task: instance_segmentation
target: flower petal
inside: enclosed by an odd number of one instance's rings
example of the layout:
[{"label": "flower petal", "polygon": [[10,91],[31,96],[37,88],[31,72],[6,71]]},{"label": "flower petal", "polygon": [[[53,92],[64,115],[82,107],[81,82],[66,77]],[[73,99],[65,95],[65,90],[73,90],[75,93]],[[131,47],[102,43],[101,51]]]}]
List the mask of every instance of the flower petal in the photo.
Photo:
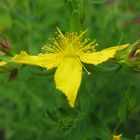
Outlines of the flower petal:
[{"label": "flower petal", "polygon": [[88,53],[84,53],[80,54],[80,57],[81,61],[88,64],[92,64],[97,65],[103,62],[109,60],[107,59],[113,58],[117,51],[127,48],[129,45],[130,44],[125,44],[127,45],[116,46],[104,49],[104,50],[98,52]]},{"label": "flower petal", "polygon": [[52,53],[46,54],[41,54],[34,56],[28,54],[24,51],[21,51],[21,53],[13,57],[12,60],[17,63],[26,64],[36,65],[39,66],[44,67],[48,69],[50,69],[58,66],[62,59],[62,57],[58,54],[53,53],[52,55]]},{"label": "flower petal", "polygon": [[4,61],[0,61],[0,67],[1,67],[7,64],[8,63]]},{"label": "flower petal", "polygon": [[118,135],[113,135],[113,139],[111,140],[121,140],[122,134]]},{"label": "flower petal", "polygon": [[61,90],[67,97],[68,100],[71,107],[74,107],[74,105],[76,98],[78,90],[79,87],[81,82],[82,76],[82,67],[79,60],[77,59],[79,58],[72,57],[74,58],[69,57],[65,57],[67,58],[64,58],[60,65],[58,67],[55,74],[55,80],[57,89]]}]

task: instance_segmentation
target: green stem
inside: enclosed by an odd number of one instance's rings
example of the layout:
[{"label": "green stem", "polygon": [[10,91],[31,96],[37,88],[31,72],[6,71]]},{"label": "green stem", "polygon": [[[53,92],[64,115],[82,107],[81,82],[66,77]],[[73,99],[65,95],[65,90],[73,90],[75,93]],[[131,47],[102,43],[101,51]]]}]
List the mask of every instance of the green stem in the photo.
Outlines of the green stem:
[{"label": "green stem", "polygon": [[122,122],[120,119],[119,121],[115,127],[113,133],[114,131],[114,135],[116,133],[118,129]]},{"label": "green stem", "polygon": [[83,25],[86,18],[87,8],[88,10],[88,0],[83,0],[83,10],[81,20],[81,24],[83,30]]}]

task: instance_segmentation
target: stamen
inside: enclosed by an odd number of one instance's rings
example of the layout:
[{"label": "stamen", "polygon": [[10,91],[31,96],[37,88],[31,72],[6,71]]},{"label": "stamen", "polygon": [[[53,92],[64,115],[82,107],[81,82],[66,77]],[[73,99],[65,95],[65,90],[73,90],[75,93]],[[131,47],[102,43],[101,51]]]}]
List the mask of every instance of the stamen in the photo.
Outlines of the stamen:
[{"label": "stamen", "polygon": [[62,42],[57,38],[54,40],[56,41],[58,45],[53,44],[59,49],[59,50],[63,52],[64,47]]},{"label": "stamen", "polygon": [[58,27],[57,28],[57,29],[60,34],[64,39],[65,37]]},{"label": "stamen", "polygon": [[94,44],[95,47],[99,45],[96,43],[96,40],[93,41],[88,44],[90,46]]},{"label": "stamen", "polygon": [[80,35],[75,38],[76,39],[71,42],[73,43],[80,38],[86,33],[88,29],[86,30],[80,34]]},{"label": "stamen", "polygon": [[[90,51],[88,52],[93,51],[95,51],[95,47],[97,46],[96,40],[95,40],[90,43],[84,46],[80,46],[82,47],[78,48],[82,51],[89,50],[86,52]],[[94,46],[90,46],[93,45],[94,44]],[[86,43],[87,43],[87,42],[86,41]],[[96,43],[96,44],[95,45],[95,43]]]},{"label": "stamen", "polygon": [[85,73],[86,71],[89,76],[90,74],[92,73],[88,71],[85,67],[80,60],[81,59],[77,57],[78,60],[81,65],[85,71]]},{"label": "stamen", "polygon": [[81,64],[83,68],[87,73],[89,75],[92,73],[88,71],[82,63]]}]

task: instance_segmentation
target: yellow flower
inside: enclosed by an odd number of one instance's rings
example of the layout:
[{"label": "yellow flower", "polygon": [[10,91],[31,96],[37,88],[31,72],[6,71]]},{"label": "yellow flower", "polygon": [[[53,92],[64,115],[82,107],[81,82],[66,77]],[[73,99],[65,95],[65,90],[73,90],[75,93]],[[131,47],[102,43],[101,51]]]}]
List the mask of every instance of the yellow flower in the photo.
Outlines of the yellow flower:
[{"label": "yellow flower", "polygon": [[113,58],[113,57],[116,53],[116,51],[126,48],[128,44],[120,46],[111,47],[98,52],[96,52],[94,48],[96,45],[95,41],[88,43],[90,41],[87,39],[83,39],[83,34],[84,36],[85,32],[82,32],[79,36],[75,33],[70,33],[62,34],[62,32],[58,29],[59,33],[57,37],[50,40],[52,42],[48,45],[46,45],[42,48],[46,51],[46,53],[42,53],[34,56],[32,56],[23,51],[19,54],[15,56],[12,60],[17,63],[30,64],[40,66],[48,69],[57,68],[54,77],[56,85],[56,88],[63,92],[67,97],[68,100],[71,107],[74,107],[75,102],[79,87],[81,83],[82,75],[82,69],[84,69],[87,71],[83,65],[83,63],[97,65],[103,62],[108,60],[109,58]]},{"label": "yellow flower", "polygon": [[7,64],[8,63],[4,61],[0,61],[0,67],[1,67]]},{"label": "yellow flower", "polygon": [[118,135],[113,135],[113,139],[111,140],[121,140],[122,134]]}]

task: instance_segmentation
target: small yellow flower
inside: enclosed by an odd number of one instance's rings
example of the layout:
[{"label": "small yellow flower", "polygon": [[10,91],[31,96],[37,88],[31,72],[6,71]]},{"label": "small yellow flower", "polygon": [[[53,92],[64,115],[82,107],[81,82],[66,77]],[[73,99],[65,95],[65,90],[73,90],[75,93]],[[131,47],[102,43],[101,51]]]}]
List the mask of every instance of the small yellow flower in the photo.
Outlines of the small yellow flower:
[{"label": "small yellow flower", "polygon": [[56,85],[56,88],[62,91],[66,96],[68,100],[71,107],[74,107],[74,105],[78,91],[79,87],[81,83],[82,75],[82,68],[86,70],[82,63],[97,65],[113,57],[116,53],[116,51],[123,49],[129,46],[128,45],[128,44],[120,46],[111,47],[98,52],[96,52],[94,48],[96,45],[95,41],[88,43],[90,41],[87,39],[83,39],[83,34],[84,36],[85,32],[82,32],[79,36],[75,33],[67,33],[64,35],[58,28],[59,35],[55,38],[51,39],[51,43],[49,45],[45,45],[43,48],[46,52],[47,53],[42,53],[35,56],[32,56],[23,51],[19,54],[15,56],[12,60],[17,63],[30,64],[40,66],[48,69],[57,68],[54,77]]},{"label": "small yellow flower", "polygon": [[4,61],[0,61],[0,67],[1,67],[7,64],[8,63]]},{"label": "small yellow flower", "polygon": [[111,140],[121,140],[122,134],[118,135],[113,135],[113,139]]}]

